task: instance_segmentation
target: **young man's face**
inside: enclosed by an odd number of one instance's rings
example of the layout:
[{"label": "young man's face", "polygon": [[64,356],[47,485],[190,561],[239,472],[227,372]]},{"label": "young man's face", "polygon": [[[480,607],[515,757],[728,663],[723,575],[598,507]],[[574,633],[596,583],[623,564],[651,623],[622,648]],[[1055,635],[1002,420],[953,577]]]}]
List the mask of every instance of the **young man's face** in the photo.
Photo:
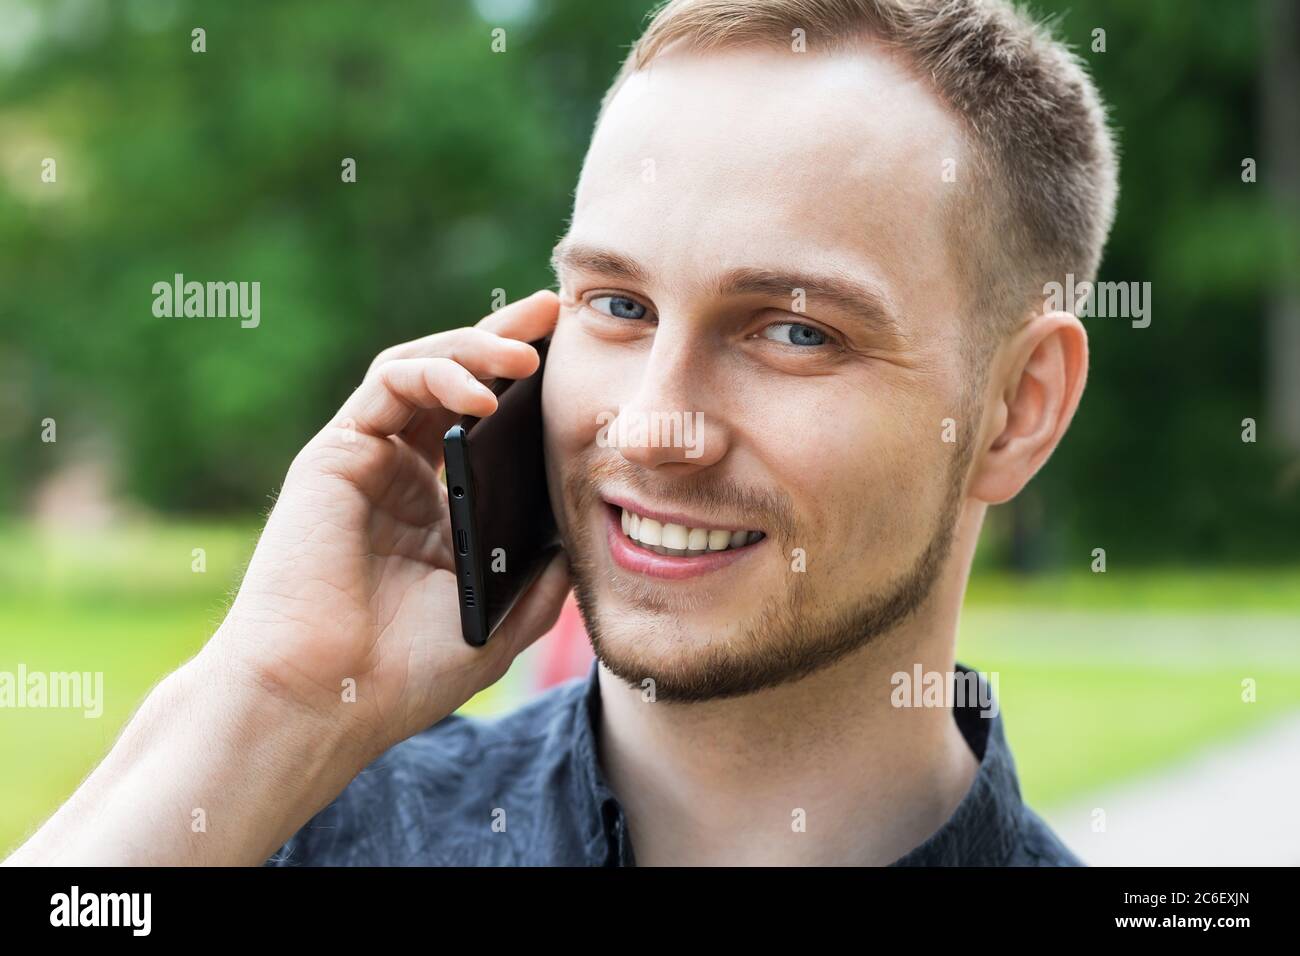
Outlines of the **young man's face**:
[{"label": "young man's face", "polygon": [[[961,441],[973,434],[963,397],[969,376],[958,345],[966,315],[946,231],[947,168],[961,178],[964,158],[956,124],[922,84],[878,51],[829,56],[748,49],[705,54],[670,54],[627,80],[598,127],[580,179],[571,228],[558,253],[562,308],[545,375],[544,409],[551,494],[574,568],[575,585],[598,655],[618,676],[637,683],[653,677],[659,699],[702,699],[743,693],[791,680],[860,646],[920,601],[942,568],[960,494],[962,444],[943,441],[944,419],[953,418]],[[625,535],[620,508],[681,527],[640,535],[683,554],[662,553]],[[687,427],[678,447],[654,447],[672,413]]]}]

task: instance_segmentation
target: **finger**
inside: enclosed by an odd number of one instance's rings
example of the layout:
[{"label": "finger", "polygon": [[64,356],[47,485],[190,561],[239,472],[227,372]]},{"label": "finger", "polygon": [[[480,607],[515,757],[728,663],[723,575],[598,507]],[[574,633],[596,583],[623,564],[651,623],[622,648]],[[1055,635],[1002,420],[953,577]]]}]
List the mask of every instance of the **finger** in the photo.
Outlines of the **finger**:
[{"label": "finger", "polygon": [[[459,361],[481,380],[495,377],[518,379],[533,375],[541,363],[536,349],[525,341],[512,339],[477,327],[461,330],[398,347],[399,350],[413,351],[421,348],[434,349]],[[402,438],[434,464],[441,459],[441,440],[451,423],[443,418],[417,414],[400,433]],[[544,308],[539,321],[537,309],[532,309],[532,318],[519,318],[526,313],[516,311],[506,328],[531,336],[531,340],[542,337],[541,329],[554,327],[554,317],[546,318]],[[516,303],[500,311],[506,312],[523,303]]]},{"label": "finger", "polygon": [[532,375],[540,363],[535,349],[525,342],[498,335],[486,329],[472,327],[438,333],[385,349],[373,361],[367,373],[367,378],[383,365],[392,360],[425,357],[441,357],[450,359],[465,367],[479,379],[502,378],[518,379]]},{"label": "finger", "polygon": [[424,458],[435,470],[442,467],[444,452],[443,446],[446,433],[456,421],[432,412],[419,412],[399,433],[398,438]]},{"label": "finger", "polygon": [[555,625],[571,587],[571,581],[567,554],[561,549],[551,560],[543,572],[511,610],[492,641],[503,646],[508,661],[513,659]]},{"label": "finger", "polygon": [[508,305],[487,316],[478,323],[477,328],[489,331],[509,339],[531,342],[544,337],[553,331],[558,320],[559,308],[559,297],[551,290],[539,290],[531,295]]},{"label": "finger", "polygon": [[498,402],[494,394],[463,366],[445,357],[397,359],[387,362],[370,375],[344,404],[337,417],[341,421],[350,423],[358,432],[383,437],[395,434],[403,429],[418,411],[442,408],[453,414],[485,416],[495,411]]},{"label": "finger", "polygon": [[446,516],[445,489],[436,469],[425,459],[398,439],[391,438],[386,442],[376,443],[379,467],[354,469],[349,475],[378,511],[388,515],[404,525],[416,528],[430,528]]}]

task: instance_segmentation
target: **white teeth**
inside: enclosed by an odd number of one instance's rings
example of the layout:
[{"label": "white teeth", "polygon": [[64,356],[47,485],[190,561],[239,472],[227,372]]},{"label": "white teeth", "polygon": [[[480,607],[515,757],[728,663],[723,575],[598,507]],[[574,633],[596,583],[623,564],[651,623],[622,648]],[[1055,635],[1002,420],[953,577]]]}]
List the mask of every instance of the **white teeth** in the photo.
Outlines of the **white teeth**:
[{"label": "white teeth", "polygon": [[662,525],[657,521],[653,519],[642,517],[639,524],[639,530],[637,536],[637,540],[646,545],[662,545]]},{"label": "white teeth", "polygon": [[651,550],[661,554],[683,556],[740,547],[757,542],[764,537],[760,531],[732,531],[717,529],[693,528],[673,523],[664,523],[638,515],[625,509],[621,509],[620,523],[624,534]]},{"label": "white teeth", "polygon": [[679,524],[667,523],[662,528],[661,543],[663,547],[673,549],[687,549],[689,529]]}]

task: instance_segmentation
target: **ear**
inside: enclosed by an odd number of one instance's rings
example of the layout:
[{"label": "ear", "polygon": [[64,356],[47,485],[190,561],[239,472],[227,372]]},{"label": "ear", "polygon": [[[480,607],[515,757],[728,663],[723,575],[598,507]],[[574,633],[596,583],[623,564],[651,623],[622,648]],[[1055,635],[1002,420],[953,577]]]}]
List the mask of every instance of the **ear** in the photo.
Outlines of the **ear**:
[{"label": "ear", "polygon": [[1087,335],[1079,318],[1063,311],[1035,315],[1004,344],[990,380],[991,399],[986,406],[987,410],[982,453],[973,470],[968,494],[988,504],[1000,504],[1016,496],[1050,456],[1069,426],[1082,395],[1088,367]]}]

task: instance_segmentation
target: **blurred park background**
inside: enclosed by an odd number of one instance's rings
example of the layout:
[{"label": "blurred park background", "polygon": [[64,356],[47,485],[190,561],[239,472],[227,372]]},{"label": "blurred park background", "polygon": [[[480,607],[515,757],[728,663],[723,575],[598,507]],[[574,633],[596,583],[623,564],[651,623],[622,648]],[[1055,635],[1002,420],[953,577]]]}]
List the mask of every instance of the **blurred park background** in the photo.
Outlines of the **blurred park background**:
[{"label": "blurred park background", "polygon": [[[480,319],[498,288],[512,299],[553,283],[547,255],[563,228],[598,102],[650,5],[628,0],[440,0],[425,3],[191,2],[184,0],[0,0],[0,671],[103,671],[107,701],[99,720],[72,711],[0,709],[0,855],[76,788],[155,680],[197,651],[221,617],[289,460],[359,381],[372,356],[386,345]],[[1152,283],[1151,325],[1088,319],[1093,364],[1083,405],[1064,444],[1024,496],[991,514],[963,622],[958,659],[999,676],[1004,718],[1027,796],[1094,862],[1175,861],[1174,840],[1197,862],[1300,862],[1300,828],[1291,812],[1274,816],[1267,789],[1300,774],[1294,727],[1300,716],[1300,305],[1296,283],[1300,23],[1294,2],[1038,0],[1096,75],[1122,142],[1121,208],[1100,278]],[[529,650],[503,681],[468,703],[464,712],[491,716],[586,668],[589,654],[570,608],[565,626]],[[261,282],[261,321],[155,318],[152,285],[174,276]],[[343,159],[356,160],[356,183],[341,182]],[[193,28],[206,30],[206,52],[191,51]],[[45,158],[57,160],[55,182],[42,181]],[[1093,572],[1095,548],[1105,548],[1106,572]],[[493,52],[493,29],[504,29],[505,51]]]}]

